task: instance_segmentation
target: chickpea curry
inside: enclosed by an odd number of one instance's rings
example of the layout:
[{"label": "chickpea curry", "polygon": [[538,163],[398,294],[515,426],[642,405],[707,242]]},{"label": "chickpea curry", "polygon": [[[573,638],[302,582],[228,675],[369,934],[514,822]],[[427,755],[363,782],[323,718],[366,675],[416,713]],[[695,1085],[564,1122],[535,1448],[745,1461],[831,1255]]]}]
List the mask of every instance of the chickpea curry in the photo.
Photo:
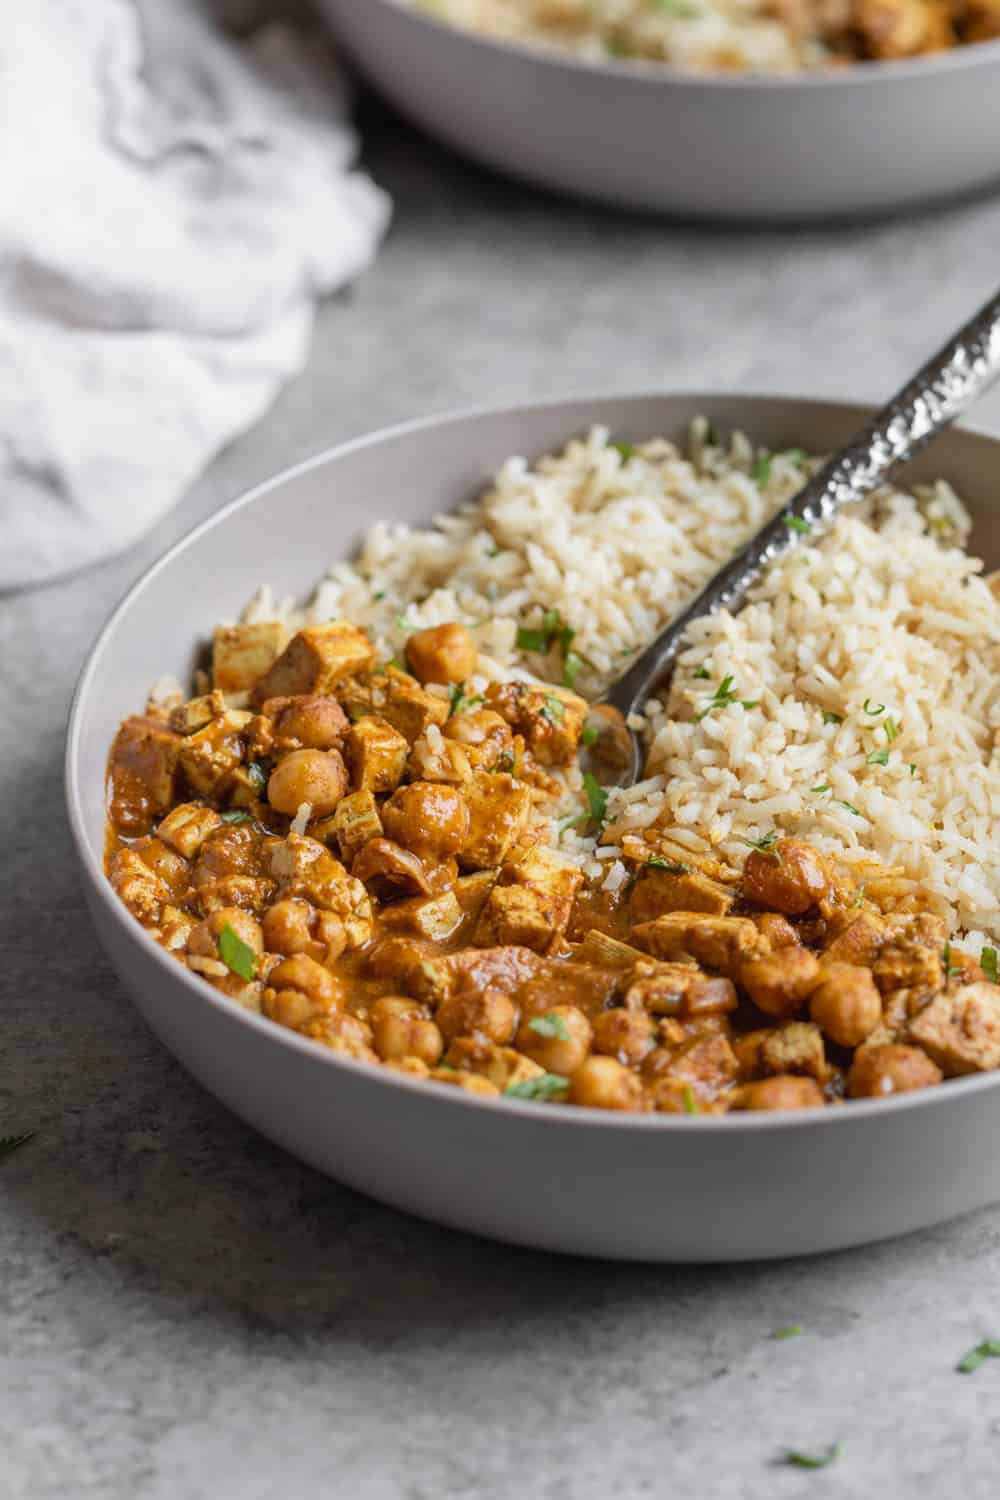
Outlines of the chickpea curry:
[{"label": "chickpea curry", "polygon": [[[741,872],[704,858],[683,857],[655,828],[620,839],[628,877],[613,891],[588,879],[579,863],[552,848],[552,812],[575,773],[581,737],[588,744],[588,704],[573,691],[533,680],[490,680],[473,692],[478,650],[464,625],[444,624],[409,635],[405,663],[378,664],[365,632],[338,620],[289,633],[275,621],[217,630],[207,690],[188,701],[159,702],[121,725],[110,754],[107,874],[132,916],[176,959],[231,1001],[340,1054],[480,1095],[556,1101],[614,1110],[689,1113],[798,1109],[934,1086],[944,1078],[1000,1067],[1000,995],[992,949],[977,962],[950,945],[942,919],[929,910],[887,911],[808,843],[771,835],[750,850]],[[584,816],[601,820],[599,795]]]}]

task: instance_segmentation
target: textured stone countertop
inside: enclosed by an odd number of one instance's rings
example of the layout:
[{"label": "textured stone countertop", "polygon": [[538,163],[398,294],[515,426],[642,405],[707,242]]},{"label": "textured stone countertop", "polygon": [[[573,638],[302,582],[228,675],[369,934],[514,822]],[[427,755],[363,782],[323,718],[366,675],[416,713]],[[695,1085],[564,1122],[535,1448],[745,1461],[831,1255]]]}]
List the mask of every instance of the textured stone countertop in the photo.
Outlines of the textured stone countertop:
[{"label": "textured stone countertop", "polygon": [[[0,602],[3,892],[0,898],[0,983],[3,989],[0,1131],[36,1130],[35,1139],[0,1165],[2,1496],[47,1500],[253,1500],[357,1497],[361,1500],[608,1500],[612,1497],[986,1499],[1000,1488],[1000,1360],[961,1377],[955,1359],[985,1335],[1000,1335],[1000,1209],[883,1246],[808,1261],[698,1270],[586,1263],[494,1246],[403,1217],[316,1175],[251,1133],[188,1078],[143,1028],[97,946],[75,876],[62,812],[61,749],[68,698],[87,643],[122,590],[179,532],[245,486],[341,437],[443,407],[602,385],[754,388],[820,395],[880,396],[993,288],[1000,263],[1000,200],[967,204],[893,223],[772,233],[676,227],[558,202],[479,172],[438,151],[368,103],[364,118],[371,168],[396,197],[396,225],[373,274],[322,310],[311,365],[265,420],[224,455],[175,515],[128,557],[58,587]],[[784,1447],[818,1448],[843,1439],[841,1461],[819,1474],[774,1465]],[[768,1332],[794,1322],[803,1335],[778,1343]],[[997,399],[979,416],[1000,425]]]}]

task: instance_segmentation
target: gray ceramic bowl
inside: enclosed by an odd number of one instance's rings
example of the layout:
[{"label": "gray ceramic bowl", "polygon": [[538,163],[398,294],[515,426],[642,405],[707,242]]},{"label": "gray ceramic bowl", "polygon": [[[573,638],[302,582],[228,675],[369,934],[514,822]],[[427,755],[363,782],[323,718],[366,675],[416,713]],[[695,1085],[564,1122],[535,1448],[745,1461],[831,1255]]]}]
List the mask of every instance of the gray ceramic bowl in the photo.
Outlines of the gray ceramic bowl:
[{"label": "gray ceramic bowl", "polygon": [[[97,640],[82,673],[69,722],[66,770],[68,809],[87,897],[103,946],[144,1018],[201,1084],[262,1133],[325,1173],[392,1205],[449,1225],[531,1246],[625,1259],[702,1260],[766,1257],[821,1251],[902,1233],[1000,1198],[1000,1077],[991,1074],[891,1100],[795,1114],[718,1117],[631,1116],[472,1097],[344,1059],[232,1004],[183,969],[148,937],[113,894],[102,872],[105,760],[118,721],[143,703],[150,682],[165,671],[184,677],[217,619],[234,614],[259,582],[270,579],[281,593],[305,594],[326,560],[348,555],[376,516],[420,523],[474,495],[508,454],[537,455],[600,420],[626,440],[660,433],[682,439],[693,415],[708,411],[720,428],[740,427],[768,446],[830,449],[845,440],[865,416],[861,408],[774,398],[653,396],[579,398],[416,423],[341,446],[279,477],[225,508],[168,552],[127,595]],[[972,506],[976,545],[1000,565],[995,503],[1000,443],[981,435],[953,431],[913,470],[914,477],[948,476]]]},{"label": "gray ceramic bowl", "polygon": [[443,142],[486,164],[549,188],[626,207],[703,218],[769,221],[871,214],[968,192],[1000,180],[1000,42],[989,42],[911,61],[859,65],[835,72],[788,77],[700,75],[669,66],[617,60],[597,64],[459,32],[395,0],[320,0],[346,49],[361,69],[401,111]]}]

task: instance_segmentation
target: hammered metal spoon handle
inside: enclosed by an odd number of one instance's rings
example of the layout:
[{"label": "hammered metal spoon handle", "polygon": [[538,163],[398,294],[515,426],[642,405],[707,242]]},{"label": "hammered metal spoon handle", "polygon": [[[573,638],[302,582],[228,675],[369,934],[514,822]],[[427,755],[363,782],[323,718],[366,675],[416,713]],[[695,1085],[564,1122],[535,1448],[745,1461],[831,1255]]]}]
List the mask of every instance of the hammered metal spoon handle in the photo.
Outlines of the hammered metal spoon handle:
[{"label": "hammered metal spoon handle", "polygon": [[[842,507],[887,481],[899,466],[913,458],[987,390],[1000,374],[1000,291],[809,481],[787,506],[750,541],[671,622],[605,695],[604,703],[626,715],[642,706],[653,690],[668,677],[684,644],[688,627],[699,618],[722,609],[737,609],[764,568],[796,546],[803,532],[817,533],[830,524]],[[625,779],[628,784],[640,774],[638,744]]]}]

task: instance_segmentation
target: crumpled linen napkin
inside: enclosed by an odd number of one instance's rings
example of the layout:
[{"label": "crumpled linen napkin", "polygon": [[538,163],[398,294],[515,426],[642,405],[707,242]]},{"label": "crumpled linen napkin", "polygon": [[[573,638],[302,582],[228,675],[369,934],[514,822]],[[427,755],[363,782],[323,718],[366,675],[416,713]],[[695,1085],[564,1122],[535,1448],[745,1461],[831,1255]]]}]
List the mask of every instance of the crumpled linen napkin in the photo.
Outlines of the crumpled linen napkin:
[{"label": "crumpled linen napkin", "polygon": [[352,169],[357,140],[345,120],[347,87],[337,70],[290,27],[270,26],[243,44],[225,38],[193,0],[3,0],[0,44],[0,589],[39,584],[124,549],[161,517],[218,449],[265,412],[278,390],[304,363],[316,302],[368,266],[388,221],[389,200],[367,177]]}]

